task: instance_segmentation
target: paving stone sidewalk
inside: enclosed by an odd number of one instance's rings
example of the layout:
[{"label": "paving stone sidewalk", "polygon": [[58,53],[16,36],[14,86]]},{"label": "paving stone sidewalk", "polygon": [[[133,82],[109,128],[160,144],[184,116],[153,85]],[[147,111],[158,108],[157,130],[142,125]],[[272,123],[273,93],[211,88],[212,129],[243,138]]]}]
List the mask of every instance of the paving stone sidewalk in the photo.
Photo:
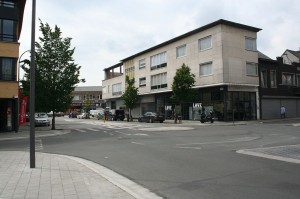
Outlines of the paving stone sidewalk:
[{"label": "paving stone sidewalk", "polygon": [[117,185],[99,174],[96,170],[91,168],[71,157],[53,154],[41,153],[36,153],[36,168],[30,168],[29,152],[0,151],[0,199],[82,199],[122,199],[145,198],[161,198],[148,191],[143,197],[143,192],[139,193],[135,193],[131,190]]}]

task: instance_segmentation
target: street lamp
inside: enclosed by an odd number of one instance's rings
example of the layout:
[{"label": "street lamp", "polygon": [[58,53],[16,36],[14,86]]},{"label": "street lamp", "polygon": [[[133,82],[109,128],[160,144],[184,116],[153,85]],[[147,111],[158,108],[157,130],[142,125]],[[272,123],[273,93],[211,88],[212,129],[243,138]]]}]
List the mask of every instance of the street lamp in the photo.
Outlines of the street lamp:
[{"label": "street lamp", "polygon": [[28,50],[24,51],[19,57],[18,66],[18,84],[20,81],[20,75],[21,63],[21,59],[24,54],[31,51],[32,50]]},{"label": "street lamp", "polygon": [[[27,50],[21,54],[18,61],[18,69],[17,67],[18,73],[17,79],[18,81],[18,89],[20,89],[20,68],[21,70],[20,65],[22,56],[27,52],[30,52],[30,50]],[[19,128],[20,114],[20,96],[18,96],[18,101],[17,116],[17,128],[16,132],[18,132]]]}]

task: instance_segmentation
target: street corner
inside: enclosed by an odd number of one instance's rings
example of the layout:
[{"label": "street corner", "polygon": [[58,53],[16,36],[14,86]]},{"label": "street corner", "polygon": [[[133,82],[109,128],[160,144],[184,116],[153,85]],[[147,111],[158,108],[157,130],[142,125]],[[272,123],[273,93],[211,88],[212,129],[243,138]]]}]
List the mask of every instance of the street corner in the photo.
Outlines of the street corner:
[{"label": "street corner", "polygon": [[243,149],[236,151],[237,153],[254,156],[264,158],[276,160],[283,161],[287,162],[300,164],[300,146],[299,144],[297,145],[291,145],[281,146],[271,147],[261,148],[247,149]]}]

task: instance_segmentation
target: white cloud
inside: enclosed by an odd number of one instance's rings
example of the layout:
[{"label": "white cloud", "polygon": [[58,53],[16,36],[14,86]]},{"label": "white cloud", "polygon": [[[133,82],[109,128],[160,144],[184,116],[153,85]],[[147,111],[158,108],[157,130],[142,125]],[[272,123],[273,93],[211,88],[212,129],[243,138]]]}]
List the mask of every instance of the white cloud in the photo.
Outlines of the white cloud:
[{"label": "white cloud", "polygon": [[[300,46],[299,41],[300,25],[300,15],[297,8],[299,4],[297,0],[254,0],[250,1],[242,0],[205,0],[201,1],[193,0],[130,0],[126,1],[120,0],[112,0],[108,1],[100,0],[93,0],[85,1],[73,0],[71,3],[67,0],[42,0],[37,2],[37,17],[54,28],[55,25],[61,28],[64,37],[73,37],[72,44],[76,48],[74,56],[76,63],[82,66],[81,73],[81,78],[86,78],[85,86],[100,85],[104,77],[103,69],[117,63],[122,59],[199,27],[220,19],[224,19],[264,29],[258,33],[258,47],[260,51],[274,59],[282,54],[285,49],[298,50]],[[27,1],[21,37],[21,53],[30,48],[31,14],[31,1]],[[36,27],[37,36],[39,36],[39,23],[37,20]]]}]

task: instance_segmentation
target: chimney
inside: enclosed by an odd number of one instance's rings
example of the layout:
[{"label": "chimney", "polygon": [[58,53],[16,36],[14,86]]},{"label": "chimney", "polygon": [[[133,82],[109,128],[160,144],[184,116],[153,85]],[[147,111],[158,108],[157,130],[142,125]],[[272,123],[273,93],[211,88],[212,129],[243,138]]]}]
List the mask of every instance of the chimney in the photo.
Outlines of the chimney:
[{"label": "chimney", "polygon": [[283,64],[283,57],[277,57],[277,62]]}]

